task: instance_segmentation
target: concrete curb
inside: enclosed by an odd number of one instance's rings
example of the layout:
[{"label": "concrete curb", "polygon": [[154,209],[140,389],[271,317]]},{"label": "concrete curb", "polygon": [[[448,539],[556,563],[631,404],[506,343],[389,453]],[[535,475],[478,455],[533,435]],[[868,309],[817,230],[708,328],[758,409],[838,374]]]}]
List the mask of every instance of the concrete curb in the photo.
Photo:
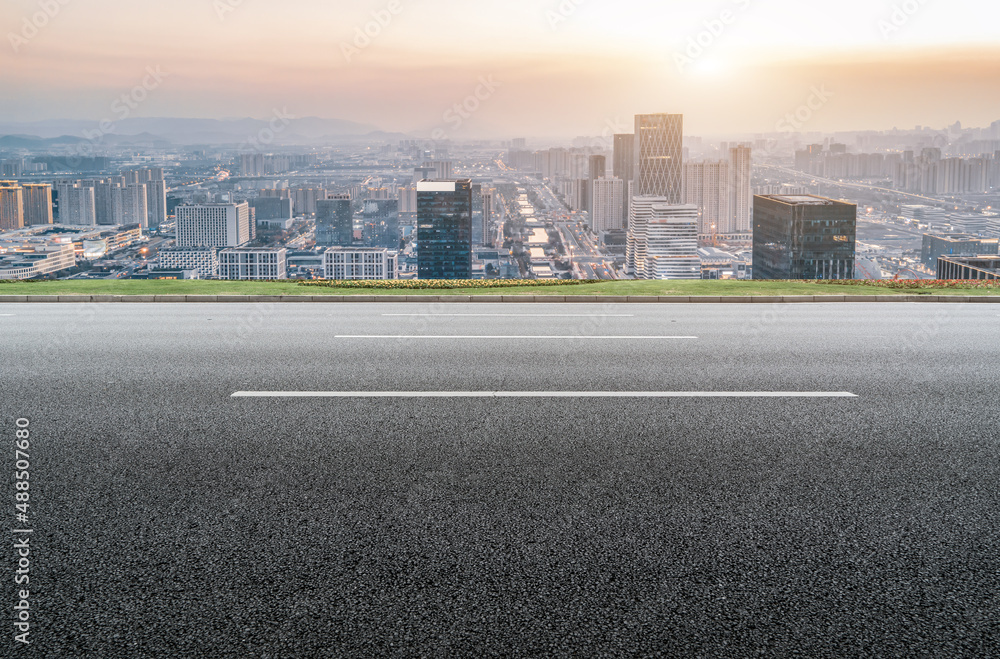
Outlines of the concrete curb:
[{"label": "concrete curb", "polygon": [[780,296],[551,296],[515,295],[493,296],[442,295],[330,296],[199,295],[0,295],[0,304],[41,303],[302,303],[496,303],[649,304],[657,303],[706,304],[776,304],[809,303],[956,303],[1000,304],[1000,296],[886,295]]}]

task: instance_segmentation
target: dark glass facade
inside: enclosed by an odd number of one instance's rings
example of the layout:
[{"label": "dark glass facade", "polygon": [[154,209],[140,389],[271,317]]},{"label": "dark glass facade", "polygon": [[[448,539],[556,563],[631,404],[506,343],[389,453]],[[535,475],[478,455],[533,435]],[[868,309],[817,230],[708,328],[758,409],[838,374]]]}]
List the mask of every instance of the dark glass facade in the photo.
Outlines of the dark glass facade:
[{"label": "dark glass facade", "polygon": [[417,238],[418,244],[418,278],[423,279],[470,279],[472,275],[472,197],[471,180],[465,179],[444,181],[436,180],[419,182],[417,190],[418,216]]},{"label": "dark glass facade", "polygon": [[352,246],[354,239],[354,230],[352,201],[348,195],[337,195],[332,198],[323,200],[316,200],[316,246],[342,246],[347,247]]},{"label": "dark glass facade", "polygon": [[364,227],[364,238],[367,246],[396,250],[400,249],[399,205],[397,199],[375,199],[365,201],[362,215]]},{"label": "dark glass facade", "polygon": [[845,280],[855,277],[857,205],[813,196],[755,196],[754,201],[753,278],[757,280],[831,279]]}]

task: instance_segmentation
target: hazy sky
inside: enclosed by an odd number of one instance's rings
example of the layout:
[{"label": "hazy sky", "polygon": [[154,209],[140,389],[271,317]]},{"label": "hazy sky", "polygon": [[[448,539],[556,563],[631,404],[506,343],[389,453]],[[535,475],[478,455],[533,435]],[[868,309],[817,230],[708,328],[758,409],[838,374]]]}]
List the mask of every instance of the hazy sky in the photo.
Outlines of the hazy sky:
[{"label": "hazy sky", "polygon": [[[0,47],[0,120],[116,118],[114,100],[149,78],[148,66],[166,75],[130,112],[131,116],[267,117],[277,108],[296,116],[318,116],[370,123],[384,129],[428,133],[438,128],[450,136],[571,136],[629,129],[631,115],[640,112],[683,112],[688,134],[775,131],[785,116],[813,103],[803,130],[942,126],[960,119],[965,125],[985,125],[1000,118],[1000,4],[969,0],[722,0],[716,1],[658,0],[283,0],[6,0],[0,7],[0,26],[5,37]],[[369,25],[370,44],[355,38],[380,11],[386,26]],[[463,117],[448,108],[465,101],[474,111]],[[42,5],[60,6],[53,17],[43,15]]]}]

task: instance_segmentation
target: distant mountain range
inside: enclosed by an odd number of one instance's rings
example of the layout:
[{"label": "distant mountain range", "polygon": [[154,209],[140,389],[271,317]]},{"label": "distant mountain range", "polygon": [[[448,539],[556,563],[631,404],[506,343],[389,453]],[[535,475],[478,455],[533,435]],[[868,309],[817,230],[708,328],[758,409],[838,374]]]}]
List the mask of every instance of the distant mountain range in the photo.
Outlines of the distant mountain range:
[{"label": "distant mountain range", "polygon": [[73,120],[48,120],[33,122],[0,122],[0,147],[29,149],[68,145],[86,141],[86,136],[98,135],[101,143],[111,146],[140,146],[163,147],[186,145],[225,145],[238,146],[256,140],[266,144],[283,145],[317,145],[360,141],[408,139],[406,134],[381,132],[377,127],[348,121],[311,117],[283,119],[277,116],[273,119],[195,119],[173,118],[128,118],[113,123],[108,132],[101,133],[101,122]]}]

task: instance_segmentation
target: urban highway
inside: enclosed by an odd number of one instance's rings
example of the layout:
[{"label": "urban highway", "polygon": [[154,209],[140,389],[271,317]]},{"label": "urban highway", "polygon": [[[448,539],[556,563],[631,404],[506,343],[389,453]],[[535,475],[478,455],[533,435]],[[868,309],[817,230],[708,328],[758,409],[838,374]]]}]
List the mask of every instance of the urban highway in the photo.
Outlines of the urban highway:
[{"label": "urban highway", "polygon": [[[0,433],[8,475],[15,470],[15,419],[30,421],[31,645],[24,657],[364,657],[387,656],[983,657],[1000,655],[1000,310],[990,304],[642,305],[458,304],[102,305],[0,304]],[[17,560],[9,537],[2,565],[13,576]],[[8,479],[8,530],[16,527],[12,481]],[[10,580],[4,606],[14,606]]]}]

